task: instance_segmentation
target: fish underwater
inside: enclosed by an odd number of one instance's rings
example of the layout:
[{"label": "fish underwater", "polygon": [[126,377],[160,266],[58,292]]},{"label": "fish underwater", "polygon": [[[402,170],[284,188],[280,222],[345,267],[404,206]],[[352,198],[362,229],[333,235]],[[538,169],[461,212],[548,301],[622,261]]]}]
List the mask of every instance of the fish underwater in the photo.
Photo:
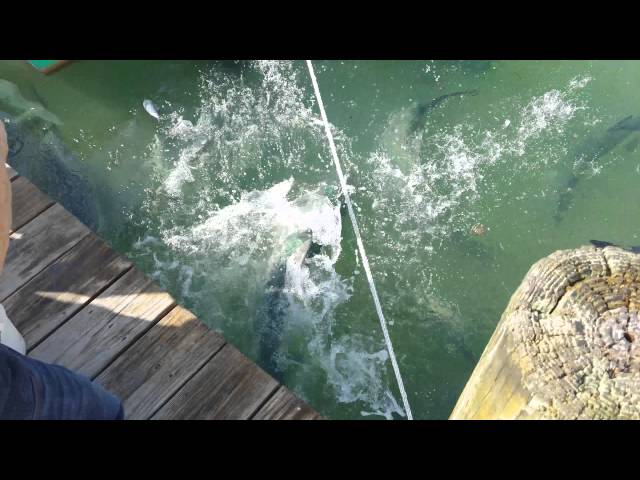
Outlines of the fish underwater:
[{"label": "fish underwater", "polygon": [[463,72],[467,73],[484,73],[494,68],[495,61],[490,60],[459,60],[451,62],[453,66],[460,68]]},{"label": "fish underwater", "polygon": [[[0,104],[7,113],[15,117],[16,123],[24,123],[29,120],[34,119],[38,119],[50,124],[58,126],[62,125],[60,119],[46,108],[43,103],[27,100],[20,92],[19,88],[14,84],[4,79],[0,79]],[[35,91],[32,85],[32,91]]]},{"label": "fish underwater", "polygon": [[143,102],[143,106],[146,112],[157,120],[160,118],[155,106],[151,100],[145,99]]},{"label": "fish underwater", "polygon": [[[574,195],[575,189],[585,171],[595,162],[609,153],[635,133],[640,132],[640,117],[629,115],[608,129],[601,135],[587,139],[579,148],[576,157],[576,169],[570,173],[568,179],[561,190],[558,200],[556,211],[554,215],[554,220],[557,223],[564,219],[566,213],[572,205],[574,201]],[[634,138],[624,147],[629,151],[635,149],[638,139]]]},{"label": "fish underwater", "polygon": [[99,223],[98,210],[94,200],[95,196],[93,189],[85,178],[78,172],[80,164],[70,151],[66,148],[54,129],[47,129],[43,135],[42,128],[31,128],[27,125],[21,124],[5,112],[0,112],[0,118],[5,124],[9,149],[8,162],[18,173],[31,181],[40,188],[53,199],[60,202],[64,207],[92,230],[97,230]]},{"label": "fish underwater", "polygon": [[598,248],[604,248],[608,246],[616,247],[635,253],[640,253],[640,246],[631,246],[627,248],[625,247],[620,247],[620,246],[613,243],[607,241],[597,240],[590,240],[591,244]]},{"label": "fish underwater", "polygon": [[452,97],[470,95],[476,95],[480,92],[477,90],[468,90],[466,91],[460,91],[454,92],[440,96],[427,103],[421,103],[415,108],[414,113],[408,128],[407,134],[407,138],[410,138],[416,135],[418,131],[420,131],[424,129],[428,115],[445,101]]},{"label": "fish underwater", "polygon": [[447,248],[458,251],[457,255],[471,259],[476,259],[486,263],[491,263],[495,261],[496,255],[495,247],[482,241],[478,236],[466,231],[455,230],[446,238]]},{"label": "fish underwater", "polygon": [[57,130],[62,123],[58,117],[47,109],[45,102],[34,86],[30,85],[31,93],[38,101],[27,100],[16,85],[4,79],[0,79],[0,119],[5,124],[8,146],[8,163],[21,175],[33,182],[53,199],[58,201],[90,228],[95,230],[98,226],[98,216],[92,189],[84,177],[78,173],[81,164],[65,146]]},{"label": "fish underwater", "polygon": [[257,310],[255,320],[256,330],[259,334],[258,357],[259,363],[265,367],[277,380],[282,381],[282,374],[277,364],[277,356],[282,343],[286,317],[289,309],[289,302],[286,289],[287,268],[300,268],[305,260],[319,252],[320,245],[313,243],[311,232],[305,232],[301,234],[295,234],[291,236],[285,248],[287,251],[273,269],[265,288],[265,294]]}]

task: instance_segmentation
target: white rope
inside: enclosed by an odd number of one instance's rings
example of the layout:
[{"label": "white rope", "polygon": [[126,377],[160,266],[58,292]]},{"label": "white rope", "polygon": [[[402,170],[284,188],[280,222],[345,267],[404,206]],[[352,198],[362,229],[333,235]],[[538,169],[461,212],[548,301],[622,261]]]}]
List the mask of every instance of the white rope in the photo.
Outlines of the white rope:
[{"label": "white rope", "polygon": [[354,231],[359,252],[378,316],[386,344],[403,402],[405,411],[409,420],[413,419],[410,407],[399,368],[396,359],[393,347],[374,282],[362,240],[350,197],[346,180],[343,173],[328,120],[326,114],[313,67],[312,61],[306,60],[318,104],[320,109],[322,119],[337,173],[341,186],[348,212]]}]

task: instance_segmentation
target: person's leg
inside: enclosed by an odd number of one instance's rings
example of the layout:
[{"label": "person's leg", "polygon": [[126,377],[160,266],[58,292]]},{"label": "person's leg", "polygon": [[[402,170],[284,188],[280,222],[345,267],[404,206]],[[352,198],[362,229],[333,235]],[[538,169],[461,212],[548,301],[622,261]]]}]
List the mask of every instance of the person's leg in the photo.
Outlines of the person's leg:
[{"label": "person's leg", "polygon": [[[9,244],[9,236],[12,220],[12,204],[11,185],[5,164],[7,157],[8,147],[6,133],[3,122],[0,120],[0,274],[2,273]],[[25,343],[22,336],[8,318],[4,310],[0,304],[0,343],[8,346],[21,353],[25,354]]]},{"label": "person's leg", "polygon": [[27,420],[122,420],[124,416],[123,406],[119,399],[91,381],[87,378],[58,365],[52,365],[24,356],[5,346],[0,344],[0,415],[0,419]]},{"label": "person's leg", "polygon": [[[123,405],[119,399],[88,379],[61,366],[47,364],[25,356],[24,340],[6,316],[4,310],[0,305],[0,388],[0,419],[93,419],[97,420],[124,419]],[[3,269],[9,243],[9,234],[12,222],[11,201],[11,185],[5,166],[8,149],[4,124],[0,120],[0,274]]]},{"label": "person's leg", "polygon": [[26,354],[26,345],[23,337],[7,316],[3,306],[0,303],[0,344],[5,345],[22,354]]}]

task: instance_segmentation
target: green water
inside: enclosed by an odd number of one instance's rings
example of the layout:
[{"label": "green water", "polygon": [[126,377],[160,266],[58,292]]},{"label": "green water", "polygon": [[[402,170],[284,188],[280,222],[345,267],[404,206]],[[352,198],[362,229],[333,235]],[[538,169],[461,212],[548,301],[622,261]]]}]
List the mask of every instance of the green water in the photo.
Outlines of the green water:
[{"label": "green water", "polygon": [[[76,158],[70,167],[89,182],[98,215],[98,233],[120,252],[128,256],[199,317],[250,356],[257,360],[260,331],[255,320],[270,274],[298,230],[308,228],[326,235],[322,252],[288,280],[289,299],[277,361],[277,373],[289,387],[329,418],[402,418],[401,403],[350,224],[341,203],[337,180],[304,62],[154,61],[75,62],[51,76],[44,76],[21,61],[0,61],[0,77],[17,85],[26,100],[43,103],[62,123],[53,129],[43,120],[22,120],[32,131],[53,130]],[[314,61],[319,84],[350,186],[365,246],[415,418],[447,418],[511,295],[532,263],[556,249],[571,248],[597,238],[624,245],[640,245],[635,214],[640,194],[634,184],[640,179],[639,132],[608,130],[629,115],[640,115],[640,62],[609,61]],[[420,117],[418,106],[454,92],[469,92],[442,100]],[[142,100],[151,98],[161,116],[157,122],[142,109]],[[0,96],[0,109],[18,117],[20,105]],[[559,199],[573,175],[576,179],[564,209],[558,210]],[[484,236],[470,233],[476,223],[487,227]]]}]

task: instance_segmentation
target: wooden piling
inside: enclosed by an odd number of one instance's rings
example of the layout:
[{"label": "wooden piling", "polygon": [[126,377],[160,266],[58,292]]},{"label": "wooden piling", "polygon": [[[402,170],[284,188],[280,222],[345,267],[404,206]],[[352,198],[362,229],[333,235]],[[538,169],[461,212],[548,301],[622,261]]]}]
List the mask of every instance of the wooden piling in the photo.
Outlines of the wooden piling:
[{"label": "wooden piling", "polygon": [[598,248],[589,246],[571,250],[557,251],[533,265],[512,297],[451,415],[452,419],[640,419],[640,352],[639,289],[640,255],[615,247]]}]

